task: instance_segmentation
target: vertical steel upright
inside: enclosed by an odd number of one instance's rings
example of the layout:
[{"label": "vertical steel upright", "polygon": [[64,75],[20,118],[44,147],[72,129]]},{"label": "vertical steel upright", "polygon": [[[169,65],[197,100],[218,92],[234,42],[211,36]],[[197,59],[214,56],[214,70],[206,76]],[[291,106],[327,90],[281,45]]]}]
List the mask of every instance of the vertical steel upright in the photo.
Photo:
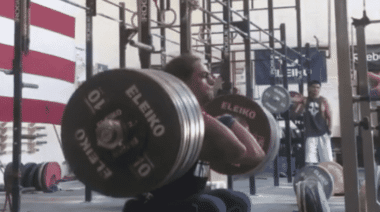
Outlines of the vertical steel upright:
[{"label": "vertical steel upright", "polygon": [[[157,11],[157,19],[159,23],[158,26],[161,26],[160,30],[160,34],[161,38],[160,39],[161,51],[165,53],[166,53],[166,30],[163,23],[161,23],[161,22],[165,21],[161,19],[161,12],[162,14],[165,10],[165,0],[160,0],[160,11]],[[167,59],[166,54],[161,54],[161,69],[163,69],[166,65],[166,61]],[[167,8],[168,10],[170,5],[166,5]]]},{"label": "vertical steel upright", "polygon": [[121,22],[119,24],[119,30],[120,34],[119,39],[119,64],[120,68],[126,68],[126,46],[125,39],[126,41],[125,26],[126,23],[125,18],[125,4],[124,2],[120,2],[119,5],[120,5],[119,10],[119,18]]},{"label": "vertical steel upright", "polygon": [[248,1],[244,1],[243,7],[244,13],[246,20],[243,20],[244,23],[247,29],[246,31],[247,35],[244,39],[245,60],[246,78],[246,95],[249,99],[253,99],[254,98],[253,93],[253,86],[254,88],[253,81],[253,69],[252,71],[251,47],[250,22],[250,10]]},{"label": "vertical steel upright", "polygon": [[[311,44],[307,43],[305,45],[305,52],[306,66],[307,80],[308,84],[311,80],[311,69],[310,64],[311,66],[310,61],[310,45]],[[320,78],[319,80],[321,80]]]},{"label": "vertical steel upright", "polygon": [[[149,0],[137,0],[138,26],[138,41],[145,44],[150,45],[152,44],[151,29],[151,1]],[[141,68],[145,69],[150,68],[151,64],[151,52],[148,51],[144,49],[139,48],[139,53]]]},{"label": "vertical steel upright", "polygon": [[[207,33],[208,34],[204,35],[206,39],[205,50],[205,58],[208,63],[208,67],[211,71],[212,65],[212,57],[211,38],[211,18],[210,14],[203,13],[203,20],[204,26],[202,27],[206,27],[204,29]],[[203,8],[207,8],[207,10],[211,12],[211,1],[209,0],[203,0]]]},{"label": "vertical steel upright", "polygon": [[[244,1],[243,6],[243,11],[244,17],[247,19],[243,20],[244,26],[244,31],[248,35],[244,37],[244,47],[245,58],[246,80],[246,97],[253,100],[253,75],[252,70],[251,49],[251,45],[250,24],[250,12],[249,3],[248,1]],[[255,196],[256,192],[255,176],[251,176],[249,180],[250,188],[250,194]]]},{"label": "vertical steel upright", "polygon": [[[92,77],[93,73],[93,21],[93,16],[96,16],[96,0],[86,0],[86,7],[88,8],[86,11],[86,80],[90,79]],[[92,194],[91,189],[87,184],[85,187],[85,201],[87,202],[91,202],[92,198]]]},{"label": "vertical steel upright", "polygon": [[342,144],[343,164],[350,164],[345,166],[343,170],[344,174],[345,204],[345,208],[347,212],[355,212],[359,211],[359,199],[358,195],[359,191],[358,184],[358,172],[357,168],[358,164],[357,157],[357,150],[355,138],[355,133],[353,121],[352,92],[350,70],[350,54],[348,34],[347,23],[347,7],[346,0],[335,0],[335,8],[337,51],[338,62],[339,90],[339,105],[340,113],[345,115],[340,116],[341,130],[341,138],[343,142]]},{"label": "vertical steel upright", "polygon": [[369,93],[368,79],[367,72],[368,74],[365,34],[365,26],[370,23],[365,21],[361,21],[355,25],[356,29],[358,61],[358,68],[357,72],[358,82],[358,93],[360,97],[364,97],[365,100],[360,102],[360,113],[362,120],[366,119],[369,123],[369,127],[365,128],[364,126],[360,127],[361,134],[363,147],[363,156],[365,172],[366,192],[367,211],[380,211],[380,206],[377,202],[377,181],[378,179],[376,171],[376,163],[374,159],[374,146],[372,126],[371,117],[371,103],[368,99]]},{"label": "vertical steel upright", "polygon": [[[285,121],[285,140],[286,146],[287,166],[287,177],[288,183],[292,183],[292,165],[291,158],[291,135],[290,122],[289,111],[286,111],[283,115],[283,117]],[[287,67],[287,62],[286,58],[284,58],[287,57],[286,34],[286,28],[285,24],[281,24],[280,27],[281,38],[282,48],[281,52],[284,56],[286,56],[282,58],[282,64],[281,66],[283,78],[283,85],[286,90],[288,90],[288,86]]]},{"label": "vertical steel upright", "polygon": [[22,40],[21,31],[23,27],[24,22],[23,21],[25,16],[23,8],[25,5],[25,0],[15,0],[15,12],[14,21],[15,19],[14,50],[13,71],[14,77],[14,103],[13,116],[14,120],[13,129],[13,147],[12,180],[13,178],[12,187],[12,211],[17,212],[20,210],[20,176],[21,148],[21,141],[22,119],[21,111],[22,91],[22,50],[21,48],[22,44]]},{"label": "vertical steel upright", "polygon": [[270,83],[271,85],[275,85],[276,81],[275,64],[274,47],[274,15],[273,0],[268,0],[268,24],[269,34],[272,36],[269,36],[269,45],[271,49],[270,64]]},{"label": "vertical steel upright", "polygon": [[[223,3],[227,6],[223,6],[223,20],[227,23],[223,24],[223,47],[222,56],[221,73],[221,77],[223,81],[222,88],[223,92],[226,93],[230,93],[231,91],[231,73],[230,52],[230,42],[231,36],[230,32],[231,16],[231,10],[230,10],[232,6],[231,0],[223,0]],[[228,176],[227,179],[227,183],[228,189],[233,190],[233,181],[232,176]]]},{"label": "vertical steel upright", "polygon": [[223,49],[222,56],[221,75],[223,82],[222,88],[225,93],[227,93],[231,92],[231,70],[230,45],[231,35],[230,31],[231,19],[231,10],[230,10],[232,6],[231,0],[222,0],[225,5],[224,7],[223,5],[223,19],[226,23],[227,24],[223,24]]},{"label": "vertical steel upright", "polygon": [[[295,5],[296,3],[296,7],[297,31],[297,43],[298,51],[301,55],[302,54],[302,33],[301,28],[302,30],[301,21],[301,15],[300,0],[296,0]],[[303,96],[304,94],[304,86],[303,77],[304,79],[303,70],[303,66],[302,68],[303,61],[302,57],[300,54],[298,57],[298,64],[302,64],[300,65],[298,65],[298,74],[300,82],[299,83],[299,94],[300,92]]]},{"label": "vertical steel upright", "polygon": [[188,0],[179,0],[180,2],[180,43],[181,51],[180,49],[181,54],[190,53],[191,51],[191,35],[192,37],[191,28],[191,13],[189,4]]}]

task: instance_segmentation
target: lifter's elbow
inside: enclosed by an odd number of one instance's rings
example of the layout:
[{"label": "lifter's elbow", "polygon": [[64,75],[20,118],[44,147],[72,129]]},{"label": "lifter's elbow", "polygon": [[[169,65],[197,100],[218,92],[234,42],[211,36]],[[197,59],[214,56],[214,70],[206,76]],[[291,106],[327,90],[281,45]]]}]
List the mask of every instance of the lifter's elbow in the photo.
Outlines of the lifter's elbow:
[{"label": "lifter's elbow", "polygon": [[231,163],[235,163],[239,161],[246,153],[247,152],[247,148],[245,146],[241,146],[239,145],[228,149],[228,153],[227,151],[224,157],[225,157],[224,159]]},{"label": "lifter's elbow", "polygon": [[257,153],[257,160],[260,161],[264,160],[266,154],[265,153],[263,149],[261,148],[260,148]]}]

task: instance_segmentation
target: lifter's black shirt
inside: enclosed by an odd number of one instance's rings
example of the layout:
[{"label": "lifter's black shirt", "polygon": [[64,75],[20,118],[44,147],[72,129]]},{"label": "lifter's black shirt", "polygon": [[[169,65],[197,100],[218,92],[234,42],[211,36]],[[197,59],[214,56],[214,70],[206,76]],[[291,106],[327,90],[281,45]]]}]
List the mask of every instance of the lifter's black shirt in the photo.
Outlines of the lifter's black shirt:
[{"label": "lifter's black shirt", "polygon": [[208,163],[203,162],[199,160],[191,169],[178,179],[162,187],[150,192],[153,194],[155,200],[166,202],[169,202],[179,200],[184,200],[189,197],[204,190],[207,182],[210,170]]}]

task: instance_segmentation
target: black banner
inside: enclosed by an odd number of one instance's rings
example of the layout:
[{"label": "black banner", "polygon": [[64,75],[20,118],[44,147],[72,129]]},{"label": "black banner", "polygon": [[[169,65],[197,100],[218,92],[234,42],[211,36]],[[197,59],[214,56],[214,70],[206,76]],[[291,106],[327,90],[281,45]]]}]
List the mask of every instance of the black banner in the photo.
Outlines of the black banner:
[{"label": "black banner", "polygon": [[[377,72],[379,72],[380,70],[380,45],[378,44],[374,45],[367,45],[367,61],[368,71]],[[356,65],[358,60],[357,50],[357,46],[354,46],[354,53],[353,55],[355,62]]]},{"label": "black banner", "polygon": [[[270,85],[270,80],[273,75],[271,75],[271,50],[255,50],[255,76],[257,85]],[[310,48],[310,60],[311,76],[311,80],[318,80],[321,82],[327,82],[326,59],[326,53],[323,51],[319,51],[315,48]],[[292,51],[288,50],[287,57],[294,61],[293,63],[288,61],[287,68],[288,84],[298,84],[299,80],[302,75],[299,73],[297,64],[299,63],[298,55]],[[274,63],[274,72],[275,78],[281,81],[283,77],[281,68],[282,60],[279,56],[275,56]],[[303,61],[304,65],[303,71],[303,76],[305,77],[304,82],[306,82],[307,77],[307,73],[305,61]],[[303,55],[305,51],[305,48],[302,49]]]}]

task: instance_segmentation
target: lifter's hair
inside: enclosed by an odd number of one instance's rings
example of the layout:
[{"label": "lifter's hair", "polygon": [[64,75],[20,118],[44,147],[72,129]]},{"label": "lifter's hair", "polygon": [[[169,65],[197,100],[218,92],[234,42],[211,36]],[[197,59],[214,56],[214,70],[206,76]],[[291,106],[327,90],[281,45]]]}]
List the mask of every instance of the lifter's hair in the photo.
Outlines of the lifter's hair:
[{"label": "lifter's hair", "polygon": [[190,79],[192,75],[195,70],[194,64],[198,61],[201,61],[201,58],[197,56],[190,53],[186,53],[173,59],[165,66],[164,71],[173,75],[177,77],[183,81],[186,82]]}]

